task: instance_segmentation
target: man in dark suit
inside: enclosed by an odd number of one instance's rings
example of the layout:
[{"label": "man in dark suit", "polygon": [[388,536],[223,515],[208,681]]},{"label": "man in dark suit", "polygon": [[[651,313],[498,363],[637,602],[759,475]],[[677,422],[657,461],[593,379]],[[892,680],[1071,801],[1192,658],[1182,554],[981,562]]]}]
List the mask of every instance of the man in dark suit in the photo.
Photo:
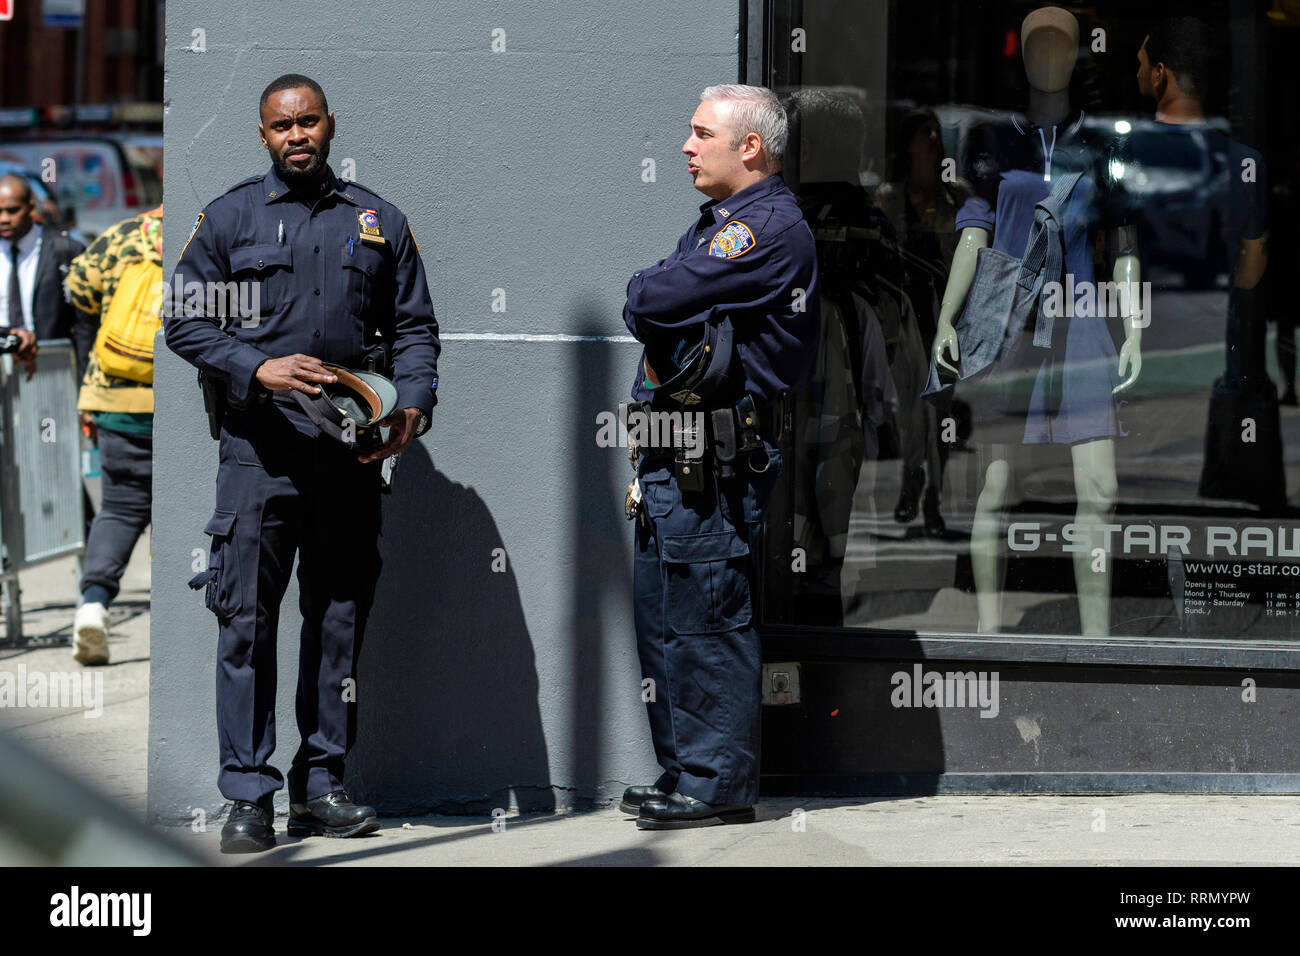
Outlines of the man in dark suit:
[{"label": "man in dark suit", "polygon": [[[8,327],[23,340],[18,356],[27,365],[29,378],[35,367],[38,340],[73,337],[77,331],[76,310],[65,296],[63,285],[71,261],[84,250],[84,246],[64,233],[46,229],[34,220],[35,204],[31,187],[21,175],[0,176],[0,334]],[[83,375],[93,340],[78,334],[75,344],[79,377]]]}]

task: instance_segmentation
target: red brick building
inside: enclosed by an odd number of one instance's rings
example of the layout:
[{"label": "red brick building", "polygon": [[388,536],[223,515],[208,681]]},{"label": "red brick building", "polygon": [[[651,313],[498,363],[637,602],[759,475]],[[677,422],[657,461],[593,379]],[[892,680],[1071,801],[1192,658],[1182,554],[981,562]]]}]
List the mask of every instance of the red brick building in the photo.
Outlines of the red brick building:
[{"label": "red brick building", "polygon": [[77,96],[76,86],[79,37],[77,28],[46,26],[42,0],[9,0],[15,13],[11,21],[0,21],[0,109],[31,107],[39,109],[38,122],[48,122],[53,116],[46,108],[82,103],[91,104],[161,103],[162,92],[162,58],[163,0],[84,0],[84,63],[81,97]]}]

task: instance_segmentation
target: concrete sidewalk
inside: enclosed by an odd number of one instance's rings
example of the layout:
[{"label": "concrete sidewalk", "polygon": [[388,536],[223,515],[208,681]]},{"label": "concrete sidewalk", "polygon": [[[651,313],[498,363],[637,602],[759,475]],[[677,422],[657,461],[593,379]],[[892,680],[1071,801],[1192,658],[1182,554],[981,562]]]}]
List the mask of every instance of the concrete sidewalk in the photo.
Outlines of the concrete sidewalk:
[{"label": "concrete sidewalk", "polygon": [[183,830],[180,841],[230,865],[508,866],[512,865],[857,866],[1006,864],[1053,865],[1292,865],[1300,860],[1300,808],[1295,797],[1141,795],[1129,797],[988,797],[946,796],[861,800],[766,800],[760,805],[758,823],[671,832],[638,832],[631,817],[613,809],[559,815],[506,817],[503,825],[486,818],[423,817],[406,820],[383,819],[384,828],[376,834],[349,840],[287,838],[278,818],[279,846],[253,857],[219,856],[217,827],[202,835]]},{"label": "concrete sidewalk", "polygon": [[21,649],[0,648],[0,670],[17,674],[20,664],[28,672],[103,674],[103,710],[98,717],[88,717],[86,711],[43,708],[0,708],[0,732],[53,762],[143,819],[146,806],[149,668],[150,533],[140,538],[121,582],[121,592],[110,608],[110,662],[106,667],[86,669],[72,659],[70,643],[74,616],[79,594],[74,558],[59,559],[20,572],[24,633],[29,643]]},{"label": "concrete sidewalk", "polygon": [[[1300,797],[1139,795],[1113,797],[932,796],[873,799],[763,801],[756,824],[658,833],[638,831],[630,817],[614,809],[527,816],[384,818],[379,833],[351,840],[287,838],[284,816],[276,820],[280,843],[275,850],[252,856],[222,856],[219,852],[220,820],[208,821],[206,833],[171,827],[161,831],[219,865],[477,865],[958,865],[962,864],[1205,865],[1259,864],[1292,865],[1300,861]],[[143,820],[146,801],[149,656],[149,560],[147,535],[137,547],[113,611],[110,666],[94,670],[104,676],[103,715],[88,720],[82,710],[0,709],[0,732],[40,753]],[[67,646],[77,594],[71,559],[23,571],[24,624],[32,644],[21,650],[0,650],[0,670],[77,671]]]}]

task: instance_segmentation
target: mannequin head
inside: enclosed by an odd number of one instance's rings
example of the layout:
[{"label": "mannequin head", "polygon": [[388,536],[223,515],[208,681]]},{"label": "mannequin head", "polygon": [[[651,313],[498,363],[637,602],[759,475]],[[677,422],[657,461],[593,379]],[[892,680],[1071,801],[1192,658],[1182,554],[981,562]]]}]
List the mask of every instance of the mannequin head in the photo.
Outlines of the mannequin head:
[{"label": "mannequin head", "polygon": [[1077,59],[1079,31],[1077,19],[1063,8],[1050,6],[1036,9],[1028,14],[1022,23],[1021,38],[1022,53],[1029,85],[1036,90],[1048,93],[1060,92],[1068,87]]}]

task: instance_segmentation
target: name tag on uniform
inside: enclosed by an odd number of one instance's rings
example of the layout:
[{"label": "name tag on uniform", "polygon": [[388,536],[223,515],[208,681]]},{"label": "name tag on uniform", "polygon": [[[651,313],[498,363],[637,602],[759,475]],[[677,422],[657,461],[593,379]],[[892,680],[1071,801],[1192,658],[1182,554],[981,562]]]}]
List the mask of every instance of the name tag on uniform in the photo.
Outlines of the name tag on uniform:
[{"label": "name tag on uniform", "polygon": [[372,209],[363,209],[358,211],[360,238],[365,241],[376,243],[386,243],[386,238],[382,235],[378,218],[376,211]]}]

